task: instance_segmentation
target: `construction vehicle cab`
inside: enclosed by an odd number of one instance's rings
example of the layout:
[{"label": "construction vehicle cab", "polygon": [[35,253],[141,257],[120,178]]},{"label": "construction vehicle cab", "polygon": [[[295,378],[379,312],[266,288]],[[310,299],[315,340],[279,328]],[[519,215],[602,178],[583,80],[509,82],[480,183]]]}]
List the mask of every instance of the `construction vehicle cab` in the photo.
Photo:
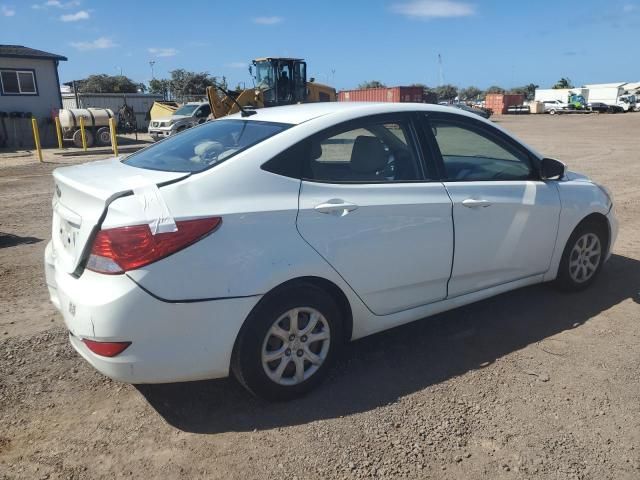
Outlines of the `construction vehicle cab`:
[{"label": "construction vehicle cab", "polygon": [[314,82],[313,77],[307,82],[306,63],[303,59],[274,57],[266,57],[253,60],[249,70],[255,82],[255,88],[227,92],[229,91],[221,90],[225,95],[221,98],[218,93],[221,87],[207,86],[207,95],[211,109],[213,118],[219,118],[239,111],[241,107],[260,108],[301,103],[337,101],[336,90],[332,87]]},{"label": "construction vehicle cab", "polygon": [[264,103],[265,107],[298,103],[302,102],[306,100],[306,63],[302,59],[288,58],[268,58],[254,59],[252,63],[255,73],[250,66],[250,73],[255,77],[256,88],[260,89],[263,93]]}]

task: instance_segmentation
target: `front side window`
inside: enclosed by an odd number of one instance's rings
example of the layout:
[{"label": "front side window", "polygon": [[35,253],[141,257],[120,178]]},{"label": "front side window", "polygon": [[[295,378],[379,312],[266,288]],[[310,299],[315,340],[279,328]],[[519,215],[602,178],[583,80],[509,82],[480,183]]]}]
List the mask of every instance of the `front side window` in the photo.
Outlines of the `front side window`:
[{"label": "front side window", "polygon": [[531,179],[533,171],[525,154],[493,135],[480,129],[454,122],[432,120],[430,124],[443,160],[446,180],[455,181],[523,180]]},{"label": "front side window", "polygon": [[34,74],[32,71],[0,70],[0,81],[3,94],[24,95],[35,95],[37,92]]},{"label": "front side window", "polygon": [[244,150],[256,145],[264,140],[281,132],[291,125],[278,123],[240,120],[219,120],[205,123],[164,140],[129,156],[123,163],[135,167],[153,170],[196,173],[212,167]]},{"label": "front side window", "polygon": [[368,124],[342,131],[335,132],[312,139],[310,145],[310,158],[306,170],[305,177],[311,180],[326,182],[396,182],[420,180],[423,178],[419,167],[419,163],[408,122],[382,122]]}]

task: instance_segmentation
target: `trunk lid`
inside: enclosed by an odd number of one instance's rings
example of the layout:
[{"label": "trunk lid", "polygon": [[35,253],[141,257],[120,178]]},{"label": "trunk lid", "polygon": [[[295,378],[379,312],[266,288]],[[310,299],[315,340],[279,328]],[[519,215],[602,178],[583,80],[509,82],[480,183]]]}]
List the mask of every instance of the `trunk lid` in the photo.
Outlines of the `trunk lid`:
[{"label": "trunk lid", "polygon": [[149,170],[129,166],[116,159],[111,159],[81,165],[59,168],[53,172],[55,188],[52,204],[53,209],[52,236],[56,267],[68,273],[75,272],[89,247],[88,243],[94,231],[102,221],[108,205],[116,198],[129,193],[135,188],[150,184],[159,185],[176,181],[189,176],[190,173]]}]

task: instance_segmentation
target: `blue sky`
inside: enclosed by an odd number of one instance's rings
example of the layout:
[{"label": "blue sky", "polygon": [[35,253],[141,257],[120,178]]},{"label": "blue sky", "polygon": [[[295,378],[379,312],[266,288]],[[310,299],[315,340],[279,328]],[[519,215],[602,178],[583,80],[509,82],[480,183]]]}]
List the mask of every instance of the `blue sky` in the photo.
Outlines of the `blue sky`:
[{"label": "blue sky", "polygon": [[151,79],[150,61],[154,61],[155,77],[166,77],[171,69],[183,68],[226,77],[232,86],[239,82],[251,83],[247,69],[249,59],[262,56],[293,56],[306,58],[309,74],[340,89],[354,88],[361,81],[377,79],[391,86],[420,82],[433,86],[439,84],[438,54],[442,55],[444,82],[462,86],[476,85],[483,88],[496,84],[507,88],[531,82],[547,87],[564,75],[577,84],[622,81],[640,81],[640,57],[637,52],[640,27],[640,0],[355,0],[306,2],[285,0],[270,2],[247,0],[241,2],[193,0],[170,1],[72,0],[0,0],[0,43],[19,44],[67,56],[70,61],[60,63],[61,82],[85,77],[92,73],[124,74],[142,83]]}]

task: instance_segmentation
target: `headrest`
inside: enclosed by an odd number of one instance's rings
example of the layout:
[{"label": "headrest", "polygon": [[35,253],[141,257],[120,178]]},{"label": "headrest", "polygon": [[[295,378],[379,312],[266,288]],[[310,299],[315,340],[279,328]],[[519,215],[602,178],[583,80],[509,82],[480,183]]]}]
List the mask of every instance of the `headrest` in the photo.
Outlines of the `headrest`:
[{"label": "headrest", "polygon": [[357,173],[373,173],[385,168],[388,162],[388,153],[386,152],[382,143],[378,138],[370,136],[358,136],[355,140],[351,157],[351,170]]}]

